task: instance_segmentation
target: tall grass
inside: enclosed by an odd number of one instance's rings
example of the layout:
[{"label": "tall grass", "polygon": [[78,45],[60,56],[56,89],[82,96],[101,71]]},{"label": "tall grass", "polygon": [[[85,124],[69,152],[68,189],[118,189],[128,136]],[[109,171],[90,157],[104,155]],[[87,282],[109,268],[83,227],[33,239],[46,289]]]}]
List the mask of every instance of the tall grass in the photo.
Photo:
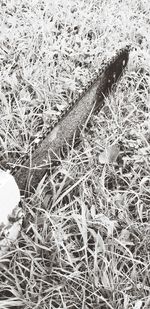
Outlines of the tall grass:
[{"label": "tall grass", "polygon": [[[23,206],[25,214],[24,224],[19,238],[0,262],[0,308],[35,308],[46,308],[117,309],[148,309],[150,305],[150,269],[150,213],[149,209],[150,197],[149,189],[150,179],[150,145],[150,100],[150,38],[149,34],[150,22],[150,4],[148,0],[137,1],[119,0],[100,1],[96,0],[36,1],[14,1],[6,0],[0,2],[0,32],[0,74],[1,78],[0,89],[0,105],[1,119],[0,126],[1,156],[9,161],[29,151],[31,142],[40,135],[60,114],[92,77],[104,58],[111,57],[115,50],[129,42],[132,46],[128,67],[123,77],[105,101],[105,105],[99,115],[91,118],[90,129],[85,130],[78,148],[72,150],[44,183],[40,185],[35,194],[23,200]],[[100,156],[113,144],[121,145],[115,162],[109,164],[101,164]],[[44,195],[46,184],[49,192]]]}]

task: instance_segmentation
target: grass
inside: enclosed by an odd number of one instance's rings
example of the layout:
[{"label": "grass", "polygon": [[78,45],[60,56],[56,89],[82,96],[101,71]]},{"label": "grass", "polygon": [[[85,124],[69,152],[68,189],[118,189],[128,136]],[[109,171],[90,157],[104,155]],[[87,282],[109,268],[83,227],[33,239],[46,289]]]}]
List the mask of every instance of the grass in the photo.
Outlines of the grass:
[{"label": "grass", "polygon": [[[121,1],[117,0],[103,1],[90,0],[86,1],[35,1],[9,1],[1,2],[0,70],[1,80],[0,92],[1,132],[0,136],[1,146],[1,157],[10,160],[28,152],[32,141],[45,131],[49,124],[57,118],[75,96],[81,91],[100,65],[103,58],[111,57],[115,50],[129,41],[132,45],[128,67],[118,85],[105,100],[105,105],[99,115],[91,118],[90,129],[85,130],[78,148],[73,149],[46,181],[52,192],[51,196],[43,194],[45,184],[41,184],[36,193],[23,200],[23,207],[25,214],[24,224],[20,236],[7,254],[0,261],[0,309],[13,308],[35,309],[40,308],[91,309],[148,309],[150,305],[150,223],[150,212],[149,208],[150,198],[149,188],[150,180],[150,101],[150,39],[149,35],[150,19],[150,5],[148,0]],[[104,149],[119,143],[120,148],[117,160],[111,164],[102,165],[99,159]]]}]

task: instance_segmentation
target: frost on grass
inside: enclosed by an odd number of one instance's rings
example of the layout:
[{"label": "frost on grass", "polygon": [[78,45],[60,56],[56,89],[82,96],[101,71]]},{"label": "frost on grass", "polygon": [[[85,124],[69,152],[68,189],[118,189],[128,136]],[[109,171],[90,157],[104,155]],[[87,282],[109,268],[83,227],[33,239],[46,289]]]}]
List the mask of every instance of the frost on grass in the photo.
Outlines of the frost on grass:
[{"label": "frost on grass", "polygon": [[[81,91],[100,64],[103,56],[108,57],[124,42],[130,41],[134,48],[131,55],[127,72],[112,93],[105,101],[105,106],[100,114],[91,119],[91,125],[82,135],[82,143],[76,150],[72,150],[58,168],[49,176],[47,198],[42,195],[42,185],[36,194],[22,202],[26,213],[23,229],[20,237],[16,243],[1,261],[0,270],[1,279],[0,288],[0,305],[6,308],[13,306],[25,308],[103,308],[119,309],[132,308],[148,309],[150,304],[149,295],[149,257],[150,253],[149,202],[149,150],[150,137],[149,126],[149,70],[149,61],[150,39],[148,35],[150,7],[149,1],[83,1],[26,1],[22,3],[18,1],[1,1],[0,71],[1,77],[0,99],[1,125],[0,139],[1,143],[1,152],[6,159],[15,158],[28,151],[33,140],[46,129],[49,124],[56,119],[72,98]],[[118,155],[113,162],[100,163],[98,157],[113,144],[119,145]]]}]

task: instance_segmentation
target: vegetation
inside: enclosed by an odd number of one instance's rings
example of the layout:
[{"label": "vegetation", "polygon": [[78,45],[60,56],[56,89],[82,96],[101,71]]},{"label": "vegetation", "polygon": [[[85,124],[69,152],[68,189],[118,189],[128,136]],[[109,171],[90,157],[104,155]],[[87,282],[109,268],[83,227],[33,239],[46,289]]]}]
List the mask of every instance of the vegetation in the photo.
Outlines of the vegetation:
[{"label": "vegetation", "polygon": [[[105,104],[99,115],[91,117],[90,124],[81,135],[81,142],[79,146],[71,149],[58,167],[40,184],[35,193],[22,201],[25,216],[24,223],[20,236],[0,262],[0,309],[12,308],[37,309],[59,308],[70,309],[148,309],[150,305],[150,181],[150,24],[150,2],[146,0],[108,0],[64,0],[47,1],[30,0],[20,1],[0,0],[0,19],[0,73],[1,77],[0,90],[0,103],[1,120],[0,125],[1,157],[7,160],[15,160],[29,151],[31,142],[40,136],[68,105],[72,98],[78,94],[92,77],[104,58],[111,57],[118,48],[128,43],[132,45],[128,67],[120,81],[105,100]],[[106,152],[111,160],[104,160]],[[45,195],[46,184],[50,194]]]}]

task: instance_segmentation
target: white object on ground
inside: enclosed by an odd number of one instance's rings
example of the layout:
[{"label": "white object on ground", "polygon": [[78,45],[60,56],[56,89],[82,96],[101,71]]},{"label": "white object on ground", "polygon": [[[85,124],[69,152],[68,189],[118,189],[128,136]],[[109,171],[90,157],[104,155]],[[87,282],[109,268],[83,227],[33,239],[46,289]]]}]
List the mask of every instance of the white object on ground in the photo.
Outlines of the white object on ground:
[{"label": "white object on ground", "polygon": [[12,242],[13,242],[17,239],[19,232],[21,228],[23,218],[23,214],[22,210],[18,205],[20,201],[20,192],[16,182],[13,176],[8,172],[4,172],[4,171],[0,169],[0,256],[7,252],[7,251],[10,247]]},{"label": "white object on ground", "polygon": [[12,212],[15,207],[19,204],[20,200],[20,192],[18,187],[14,178],[9,172],[5,172],[2,170],[0,170],[0,225],[3,224],[8,224],[8,216],[11,215]]}]

